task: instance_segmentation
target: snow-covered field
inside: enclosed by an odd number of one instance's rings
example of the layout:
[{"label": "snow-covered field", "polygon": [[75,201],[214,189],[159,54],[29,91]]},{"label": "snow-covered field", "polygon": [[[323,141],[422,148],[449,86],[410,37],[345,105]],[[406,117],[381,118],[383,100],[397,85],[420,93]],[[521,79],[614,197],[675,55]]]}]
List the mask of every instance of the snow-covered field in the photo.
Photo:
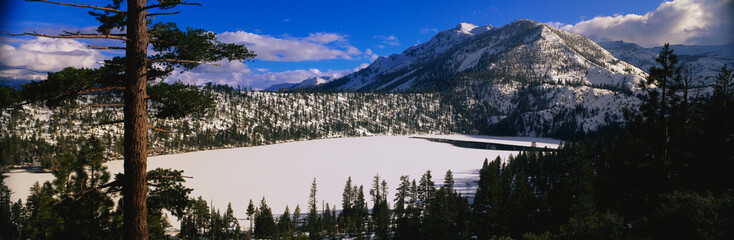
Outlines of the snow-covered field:
[{"label": "snow-covered field", "polygon": [[[491,160],[499,156],[504,160],[516,151],[486,150],[456,147],[450,144],[403,136],[383,136],[379,137],[344,138],[304,141],[253,147],[205,151],[150,157],[148,161],[148,169],[169,168],[184,170],[184,175],[194,177],[186,180],[186,185],[194,189],[192,197],[202,196],[208,201],[213,201],[214,205],[224,211],[230,201],[238,219],[242,219],[241,226],[247,226],[245,210],[250,199],[259,205],[260,200],[265,197],[274,214],[281,214],[288,204],[292,213],[297,203],[302,213],[306,212],[311,182],[316,178],[318,188],[317,199],[339,208],[341,204],[341,196],[347,177],[351,176],[353,184],[364,185],[367,199],[373,178],[377,174],[387,181],[392,197],[402,175],[409,175],[411,179],[419,179],[426,170],[431,170],[434,182],[442,183],[445,172],[451,168],[458,187],[473,195],[474,181],[478,180],[478,170],[485,158]],[[16,202],[18,198],[25,199],[29,193],[29,188],[34,182],[53,179],[50,173],[30,173],[23,170],[16,170],[6,173],[5,183],[12,189],[11,197]],[[557,147],[560,141],[551,139],[448,135],[425,135],[420,137],[440,138],[455,140],[490,142],[522,146],[529,146],[531,142],[537,142],[539,146]],[[111,173],[123,172],[123,161],[113,161],[106,163]]]}]

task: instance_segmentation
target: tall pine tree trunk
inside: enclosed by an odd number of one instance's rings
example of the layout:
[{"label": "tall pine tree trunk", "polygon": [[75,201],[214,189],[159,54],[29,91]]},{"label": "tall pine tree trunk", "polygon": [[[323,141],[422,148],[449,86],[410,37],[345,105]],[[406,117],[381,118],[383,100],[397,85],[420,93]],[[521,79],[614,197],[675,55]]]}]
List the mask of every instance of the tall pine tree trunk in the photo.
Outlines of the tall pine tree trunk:
[{"label": "tall pine tree trunk", "polygon": [[147,100],[146,86],[147,78],[147,53],[148,39],[145,7],[147,0],[128,0],[128,15],[126,53],[125,92],[124,119],[124,172],[125,176],[123,184],[124,213],[123,220],[124,240],[148,240],[147,210],[146,206],[147,184],[146,180],[147,160]]}]

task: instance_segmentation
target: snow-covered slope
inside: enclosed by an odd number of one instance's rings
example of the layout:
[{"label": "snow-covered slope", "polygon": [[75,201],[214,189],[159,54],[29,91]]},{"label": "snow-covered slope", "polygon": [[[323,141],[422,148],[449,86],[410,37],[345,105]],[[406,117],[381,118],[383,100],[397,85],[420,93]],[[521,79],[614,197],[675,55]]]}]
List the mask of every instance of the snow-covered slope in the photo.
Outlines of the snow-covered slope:
[{"label": "snow-covered slope", "polygon": [[409,48],[402,53],[378,59],[368,67],[324,86],[328,88],[363,90],[415,90],[440,89],[455,85],[457,80],[468,77],[478,77],[482,80],[501,81],[536,81],[558,83],[574,82],[589,85],[605,85],[634,90],[644,77],[644,72],[631,65],[619,60],[587,38],[530,20],[518,20],[498,28],[487,26],[478,27],[474,25],[463,23],[454,28],[440,32],[429,41]]},{"label": "snow-covered slope", "polygon": [[[678,56],[679,64],[683,66],[687,65],[691,67],[697,80],[695,84],[699,86],[706,86],[712,83],[724,64],[734,67],[734,42],[724,45],[670,45],[674,52]],[[621,41],[614,41],[610,42],[599,42],[598,44],[604,48],[617,58],[634,65],[641,69],[646,71],[656,64],[654,59],[656,58],[662,47],[645,48],[633,43],[629,43]]]},{"label": "snow-covered slope", "polygon": [[586,131],[595,129],[600,126],[621,122],[623,108],[635,109],[640,102],[635,93],[647,74],[633,65],[620,60],[586,37],[530,20],[521,19],[501,27],[479,27],[469,24],[461,24],[455,28],[440,32],[428,42],[411,47],[402,53],[379,59],[365,69],[323,85],[323,88],[365,91],[381,90],[386,91],[436,91],[448,93],[449,102],[465,113],[479,131],[497,134],[541,136],[556,135],[560,132]]}]

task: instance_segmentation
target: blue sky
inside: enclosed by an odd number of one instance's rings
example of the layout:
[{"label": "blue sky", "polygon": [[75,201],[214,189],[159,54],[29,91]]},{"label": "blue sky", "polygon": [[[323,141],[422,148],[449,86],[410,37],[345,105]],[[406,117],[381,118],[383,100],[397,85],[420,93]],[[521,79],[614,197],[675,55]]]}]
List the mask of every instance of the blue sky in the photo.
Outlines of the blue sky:
[{"label": "blue sky", "polygon": [[[502,26],[516,19],[525,18],[552,24],[556,27],[586,35],[595,40],[625,40],[648,46],[660,45],[663,41],[688,44],[721,44],[733,41],[730,34],[721,34],[721,29],[731,29],[731,16],[725,10],[731,10],[732,0],[676,0],[671,2],[640,0],[594,1],[585,0],[551,1],[530,0],[526,1],[379,1],[220,1],[204,0],[201,6],[183,6],[176,9],[180,14],[172,16],[162,16],[155,20],[176,22],[181,27],[201,28],[220,34],[220,40],[245,44],[260,56],[255,61],[240,63],[224,63],[218,68],[206,66],[188,73],[171,76],[184,81],[198,84],[208,81],[262,88],[275,83],[300,81],[308,77],[323,75],[343,75],[365,66],[377,57],[398,53],[413,45],[428,41],[438,31],[452,28],[462,22],[483,25]],[[0,65],[44,72],[57,70],[65,64],[80,67],[95,67],[93,62],[116,54],[85,49],[86,44],[97,43],[68,40],[45,40],[28,37],[19,38],[3,37],[0,41]],[[3,16],[0,25],[1,32],[57,32],[61,29],[80,31],[93,30],[97,22],[87,14],[87,9],[18,0],[7,0],[2,2]],[[68,2],[104,5],[107,1],[68,0]],[[34,63],[34,59],[57,59],[59,63]],[[650,29],[664,29],[655,36],[649,36]],[[75,52],[58,56],[59,52]],[[683,20],[671,22],[670,17]],[[726,18],[716,23],[713,19]]]}]

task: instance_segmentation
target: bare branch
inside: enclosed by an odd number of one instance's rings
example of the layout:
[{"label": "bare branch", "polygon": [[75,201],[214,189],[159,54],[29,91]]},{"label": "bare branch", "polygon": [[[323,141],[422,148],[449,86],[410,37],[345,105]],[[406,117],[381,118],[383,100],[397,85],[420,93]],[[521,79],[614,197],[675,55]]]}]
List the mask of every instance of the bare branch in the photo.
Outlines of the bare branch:
[{"label": "bare branch", "polygon": [[209,63],[198,61],[189,60],[171,59],[153,59],[149,61],[152,62],[167,62],[184,63],[203,64],[211,65],[215,66],[219,66],[219,64]]},{"label": "bare branch", "polygon": [[166,13],[151,13],[146,15],[146,17],[149,17],[161,15],[172,15],[180,13],[181,12],[168,12]]},{"label": "bare branch", "polygon": [[66,195],[55,203],[52,205],[56,205],[68,199],[77,200],[79,199],[88,193],[102,190],[102,189],[110,187],[121,186],[122,182],[118,180],[116,180],[100,186],[99,186],[86,189],[81,191],[82,192],[72,194],[68,194]]},{"label": "bare branch", "polygon": [[109,39],[127,41],[129,40],[126,37],[118,35],[110,34],[78,34],[58,35],[54,35],[40,34],[36,32],[30,33],[25,32],[27,33],[17,34],[8,33],[8,35],[13,36],[24,36],[24,35],[44,37],[53,38],[76,38],[99,39]]},{"label": "bare branch", "polygon": [[199,3],[188,3],[183,2],[179,3],[163,4],[152,5],[142,8],[142,10],[146,10],[148,9],[166,7],[180,5],[194,5],[201,6],[201,4]]},{"label": "bare branch", "polygon": [[102,122],[98,123],[97,126],[108,125],[113,124],[124,123],[124,120],[114,120],[116,121],[112,121]]},{"label": "bare branch", "polygon": [[153,126],[148,126],[148,128],[153,130],[155,131],[166,132],[168,133],[172,131],[168,130],[157,128]]},{"label": "bare branch", "polygon": [[[83,34],[80,32],[79,31],[75,32],[63,31],[64,35],[99,35],[97,34]],[[115,36],[127,36],[127,34],[123,33],[110,33],[106,35]]]},{"label": "bare branch", "polygon": [[110,50],[124,50],[127,48],[123,47],[107,46],[86,46],[90,49]]},{"label": "bare branch", "polygon": [[92,5],[76,4],[71,3],[55,2],[43,0],[29,0],[27,1],[36,2],[41,2],[55,4],[59,5],[63,5],[79,7],[90,8],[94,9],[107,11],[121,13],[125,13],[127,12],[121,10],[112,8],[95,6]]},{"label": "bare branch", "polygon": [[121,107],[125,105],[123,104],[94,104],[90,105],[78,106],[75,108],[88,108],[105,107]]},{"label": "bare branch", "polygon": [[153,153],[161,152],[164,149],[160,148],[156,148],[154,149],[148,149],[147,151],[147,155],[149,155]]}]

